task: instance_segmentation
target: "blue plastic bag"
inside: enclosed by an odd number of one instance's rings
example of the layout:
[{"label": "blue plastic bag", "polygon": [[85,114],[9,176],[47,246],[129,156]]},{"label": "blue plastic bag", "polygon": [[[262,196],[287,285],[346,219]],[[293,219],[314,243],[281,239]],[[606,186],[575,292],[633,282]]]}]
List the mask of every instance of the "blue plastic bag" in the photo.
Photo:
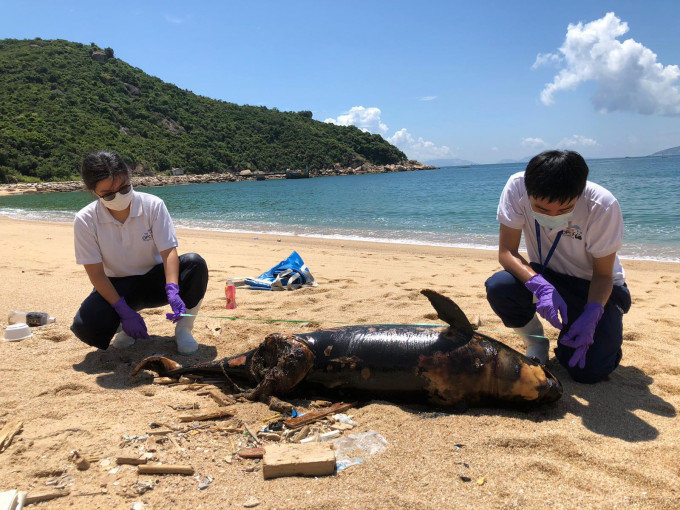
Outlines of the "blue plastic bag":
[{"label": "blue plastic bag", "polygon": [[304,286],[317,286],[316,281],[298,253],[294,250],[290,256],[256,278],[245,278],[244,283],[253,289],[258,290],[294,290]]}]

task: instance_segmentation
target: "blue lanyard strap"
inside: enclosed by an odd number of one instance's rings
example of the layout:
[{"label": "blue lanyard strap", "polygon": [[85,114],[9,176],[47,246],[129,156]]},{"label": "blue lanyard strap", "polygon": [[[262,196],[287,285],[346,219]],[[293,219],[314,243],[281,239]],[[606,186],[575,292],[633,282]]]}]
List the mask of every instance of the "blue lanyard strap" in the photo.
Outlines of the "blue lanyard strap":
[{"label": "blue lanyard strap", "polygon": [[541,267],[541,273],[548,264],[559,242],[563,232],[563,229],[558,233],[549,251],[544,264],[543,265],[542,250],[540,232],[540,228],[539,224],[535,219],[535,225],[537,241],[539,258],[540,263]]}]

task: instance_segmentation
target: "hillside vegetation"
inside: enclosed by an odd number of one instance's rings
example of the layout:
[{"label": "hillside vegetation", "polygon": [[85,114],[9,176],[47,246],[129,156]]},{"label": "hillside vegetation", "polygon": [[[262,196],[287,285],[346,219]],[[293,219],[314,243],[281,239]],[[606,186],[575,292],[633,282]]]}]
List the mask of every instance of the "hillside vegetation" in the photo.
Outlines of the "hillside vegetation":
[{"label": "hillside vegetation", "polygon": [[58,40],[20,40],[0,39],[0,182],[65,180],[78,179],[78,169],[83,157],[92,150],[107,148],[120,152],[140,174],[153,175],[178,167],[194,174],[234,172],[246,169],[269,172],[308,168],[315,169],[359,165],[365,162],[380,165],[399,163],[406,160],[405,154],[379,136],[363,132],[355,127],[338,126],[313,120],[311,111],[282,112],[264,107],[244,106],[200,96],[160,80],[116,58],[112,49]]}]

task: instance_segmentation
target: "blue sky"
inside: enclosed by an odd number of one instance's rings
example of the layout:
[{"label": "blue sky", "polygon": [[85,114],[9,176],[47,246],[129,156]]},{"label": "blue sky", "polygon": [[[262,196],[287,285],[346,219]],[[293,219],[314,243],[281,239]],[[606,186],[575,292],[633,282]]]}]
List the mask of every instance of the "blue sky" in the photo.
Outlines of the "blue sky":
[{"label": "blue sky", "polygon": [[56,38],[114,48],[115,56],[163,80],[202,95],[239,104],[261,105],[285,111],[311,110],[316,120],[355,125],[381,135],[418,160],[458,158],[484,163],[523,158],[549,148],[567,148],[581,152],[586,158],[642,156],[680,144],[680,3],[675,0],[501,1],[323,1],[121,1],[97,3],[74,0],[0,0],[0,38]]}]

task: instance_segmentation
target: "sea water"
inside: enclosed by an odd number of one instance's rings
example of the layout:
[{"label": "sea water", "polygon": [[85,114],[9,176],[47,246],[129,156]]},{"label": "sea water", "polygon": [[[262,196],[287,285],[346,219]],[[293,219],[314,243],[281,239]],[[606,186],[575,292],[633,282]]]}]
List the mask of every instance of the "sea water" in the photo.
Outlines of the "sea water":
[{"label": "sea water", "polygon": [[[142,188],[137,190],[163,197],[177,227],[220,231],[303,236],[486,249],[496,249],[498,230],[496,211],[499,196],[509,176],[526,168],[524,163],[441,168],[437,170],[286,180],[269,180]],[[587,160],[590,170],[589,179],[609,189],[620,201],[625,225],[624,244],[620,252],[622,258],[648,259],[680,262],[680,157]],[[72,221],[75,213],[94,198],[87,192],[73,192],[0,197],[0,215],[24,219]]]}]

